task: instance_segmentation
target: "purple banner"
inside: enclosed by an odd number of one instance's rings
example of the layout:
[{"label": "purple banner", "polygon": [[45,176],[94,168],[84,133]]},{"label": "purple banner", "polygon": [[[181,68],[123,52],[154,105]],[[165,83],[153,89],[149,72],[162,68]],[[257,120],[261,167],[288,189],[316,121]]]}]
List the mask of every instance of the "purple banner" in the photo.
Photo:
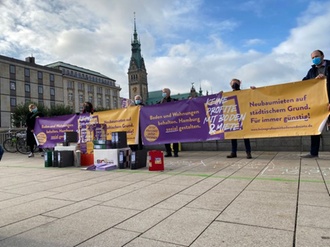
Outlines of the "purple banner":
[{"label": "purple banner", "polygon": [[47,117],[37,118],[34,130],[34,133],[37,138],[41,148],[53,148],[58,143],[63,142],[64,136],[64,132],[74,131],[78,131],[78,118],[83,115],[77,115],[68,115],[52,117]]},{"label": "purple banner", "polygon": [[216,94],[207,96],[190,99],[171,102],[155,105],[142,107],[140,113],[140,122],[143,141],[144,145],[149,145],[176,142],[192,142],[210,140],[224,139],[224,134],[225,128],[223,121],[223,104],[228,99],[222,97],[222,94]]}]

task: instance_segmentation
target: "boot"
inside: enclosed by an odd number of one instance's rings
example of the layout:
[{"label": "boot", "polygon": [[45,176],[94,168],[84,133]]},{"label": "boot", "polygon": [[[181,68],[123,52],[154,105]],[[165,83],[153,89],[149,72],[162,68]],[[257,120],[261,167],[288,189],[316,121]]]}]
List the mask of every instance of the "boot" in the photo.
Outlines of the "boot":
[{"label": "boot", "polygon": [[237,154],[232,152],[231,154],[226,157],[228,158],[236,158],[237,156]]},{"label": "boot", "polygon": [[251,152],[247,152],[247,154],[246,158],[248,159],[252,159],[252,157]]}]

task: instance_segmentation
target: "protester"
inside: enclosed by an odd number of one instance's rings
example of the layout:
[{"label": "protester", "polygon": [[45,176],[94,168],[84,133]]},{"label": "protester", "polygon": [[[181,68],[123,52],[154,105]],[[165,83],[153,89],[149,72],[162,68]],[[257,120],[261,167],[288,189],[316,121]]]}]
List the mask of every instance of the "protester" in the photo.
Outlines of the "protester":
[{"label": "protester", "polygon": [[[34,130],[36,118],[41,117],[45,116],[44,115],[43,113],[39,112],[37,106],[33,104],[30,104],[29,107],[29,111],[30,111],[27,115],[26,120],[26,124],[27,128],[26,133],[27,134],[26,138],[27,146],[29,146],[30,152],[28,156],[29,158],[34,157],[34,151],[36,144],[37,146],[36,140],[33,133],[34,133]],[[42,149],[39,149],[39,151],[42,151]]]},{"label": "protester", "polygon": [[83,110],[82,113],[89,113],[93,114],[94,113],[94,109],[92,103],[90,102],[84,102],[83,106]]},{"label": "protester", "polygon": [[[158,103],[166,103],[170,102],[177,101],[177,99],[171,98],[170,93],[171,95],[171,92],[169,88],[163,88],[162,91],[162,95],[163,99]],[[172,144],[168,143],[166,144],[165,145],[166,153],[165,157],[172,157],[171,145]],[[173,147],[174,157],[178,157],[178,153],[179,147],[178,143],[173,143]]]},{"label": "protester", "polygon": [[136,95],[134,98],[134,104],[137,105],[144,106],[143,100],[141,96],[140,95]]},{"label": "protester", "polygon": [[[237,143],[237,139],[231,139],[231,143],[232,147],[231,146],[231,151],[230,155],[227,156],[227,158],[236,158],[237,156],[237,148],[238,144]],[[251,150],[250,140],[248,139],[244,139],[244,141],[246,152],[246,158],[248,159],[252,159]],[[235,78],[231,80],[230,84],[234,92],[240,90],[241,81],[239,79],[235,79]],[[251,87],[251,89],[255,89],[255,87]]]},{"label": "protester", "polygon": [[[324,53],[320,50],[316,50],[311,53],[312,64],[313,62],[312,68],[310,68],[307,74],[303,79],[304,80],[315,79],[327,79],[327,90],[328,98],[330,95],[329,91],[330,89],[330,85],[329,87],[330,79],[330,60],[328,60],[324,59]],[[321,135],[311,135],[311,140],[310,153],[306,155],[303,155],[300,157],[305,158],[317,158],[319,154],[320,141]],[[328,109],[330,112],[330,103],[329,101]]]},{"label": "protester", "polygon": [[[141,150],[143,149],[142,138],[141,133],[141,129],[139,124],[139,136],[138,145],[130,145],[132,151]],[[140,95],[136,95],[134,98],[134,105],[137,106],[144,106],[143,100],[141,96]]]}]

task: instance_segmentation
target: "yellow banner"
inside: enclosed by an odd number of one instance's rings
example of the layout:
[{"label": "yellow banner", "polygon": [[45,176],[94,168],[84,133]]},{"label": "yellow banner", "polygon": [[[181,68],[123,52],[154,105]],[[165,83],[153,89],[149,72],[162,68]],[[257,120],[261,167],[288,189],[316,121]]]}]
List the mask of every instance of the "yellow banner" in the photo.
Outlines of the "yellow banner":
[{"label": "yellow banner", "polygon": [[329,114],[327,107],[329,103],[328,99],[325,79],[317,79],[311,80],[301,81],[252,89],[229,92],[223,93],[223,118],[227,131],[225,131],[225,139],[254,138],[288,136],[316,135],[321,133]]},{"label": "yellow banner", "polygon": [[98,123],[105,123],[107,126],[107,140],[111,140],[112,136],[111,135],[112,132],[116,132],[127,131],[127,141],[129,145],[138,144],[138,138],[139,130],[138,132],[139,124],[139,118],[140,106],[131,106],[131,107],[99,112],[94,112],[93,117],[98,117]]}]

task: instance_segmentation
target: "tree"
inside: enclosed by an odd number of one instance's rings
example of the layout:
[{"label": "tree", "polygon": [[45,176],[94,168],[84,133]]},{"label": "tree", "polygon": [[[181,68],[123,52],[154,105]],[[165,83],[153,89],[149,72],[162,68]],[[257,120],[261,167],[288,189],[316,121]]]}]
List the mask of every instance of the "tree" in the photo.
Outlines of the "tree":
[{"label": "tree", "polygon": [[33,102],[27,102],[29,103],[21,104],[17,105],[12,115],[12,127],[21,127],[25,126],[26,121],[26,117],[29,112],[29,105],[31,104],[35,104],[40,112],[41,112],[46,116],[50,117],[54,116],[67,115],[72,114],[74,113],[70,106],[66,106],[63,104],[59,104],[54,106],[50,108],[45,107],[44,105],[40,104],[39,105]]},{"label": "tree", "polygon": [[12,127],[21,127],[25,126],[26,121],[26,117],[29,112],[29,108],[28,107],[30,103],[24,103],[26,104],[21,104],[17,105],[15,111],[13,112],[12,119]]},{"label": "tree", "polygon": [[73,114],[74,113],[70,106],[66,106],[63,104],[58,104],[54,106],[49,109],[48,110],[48,114],[46,115],[51,116],[57,116]]}]

